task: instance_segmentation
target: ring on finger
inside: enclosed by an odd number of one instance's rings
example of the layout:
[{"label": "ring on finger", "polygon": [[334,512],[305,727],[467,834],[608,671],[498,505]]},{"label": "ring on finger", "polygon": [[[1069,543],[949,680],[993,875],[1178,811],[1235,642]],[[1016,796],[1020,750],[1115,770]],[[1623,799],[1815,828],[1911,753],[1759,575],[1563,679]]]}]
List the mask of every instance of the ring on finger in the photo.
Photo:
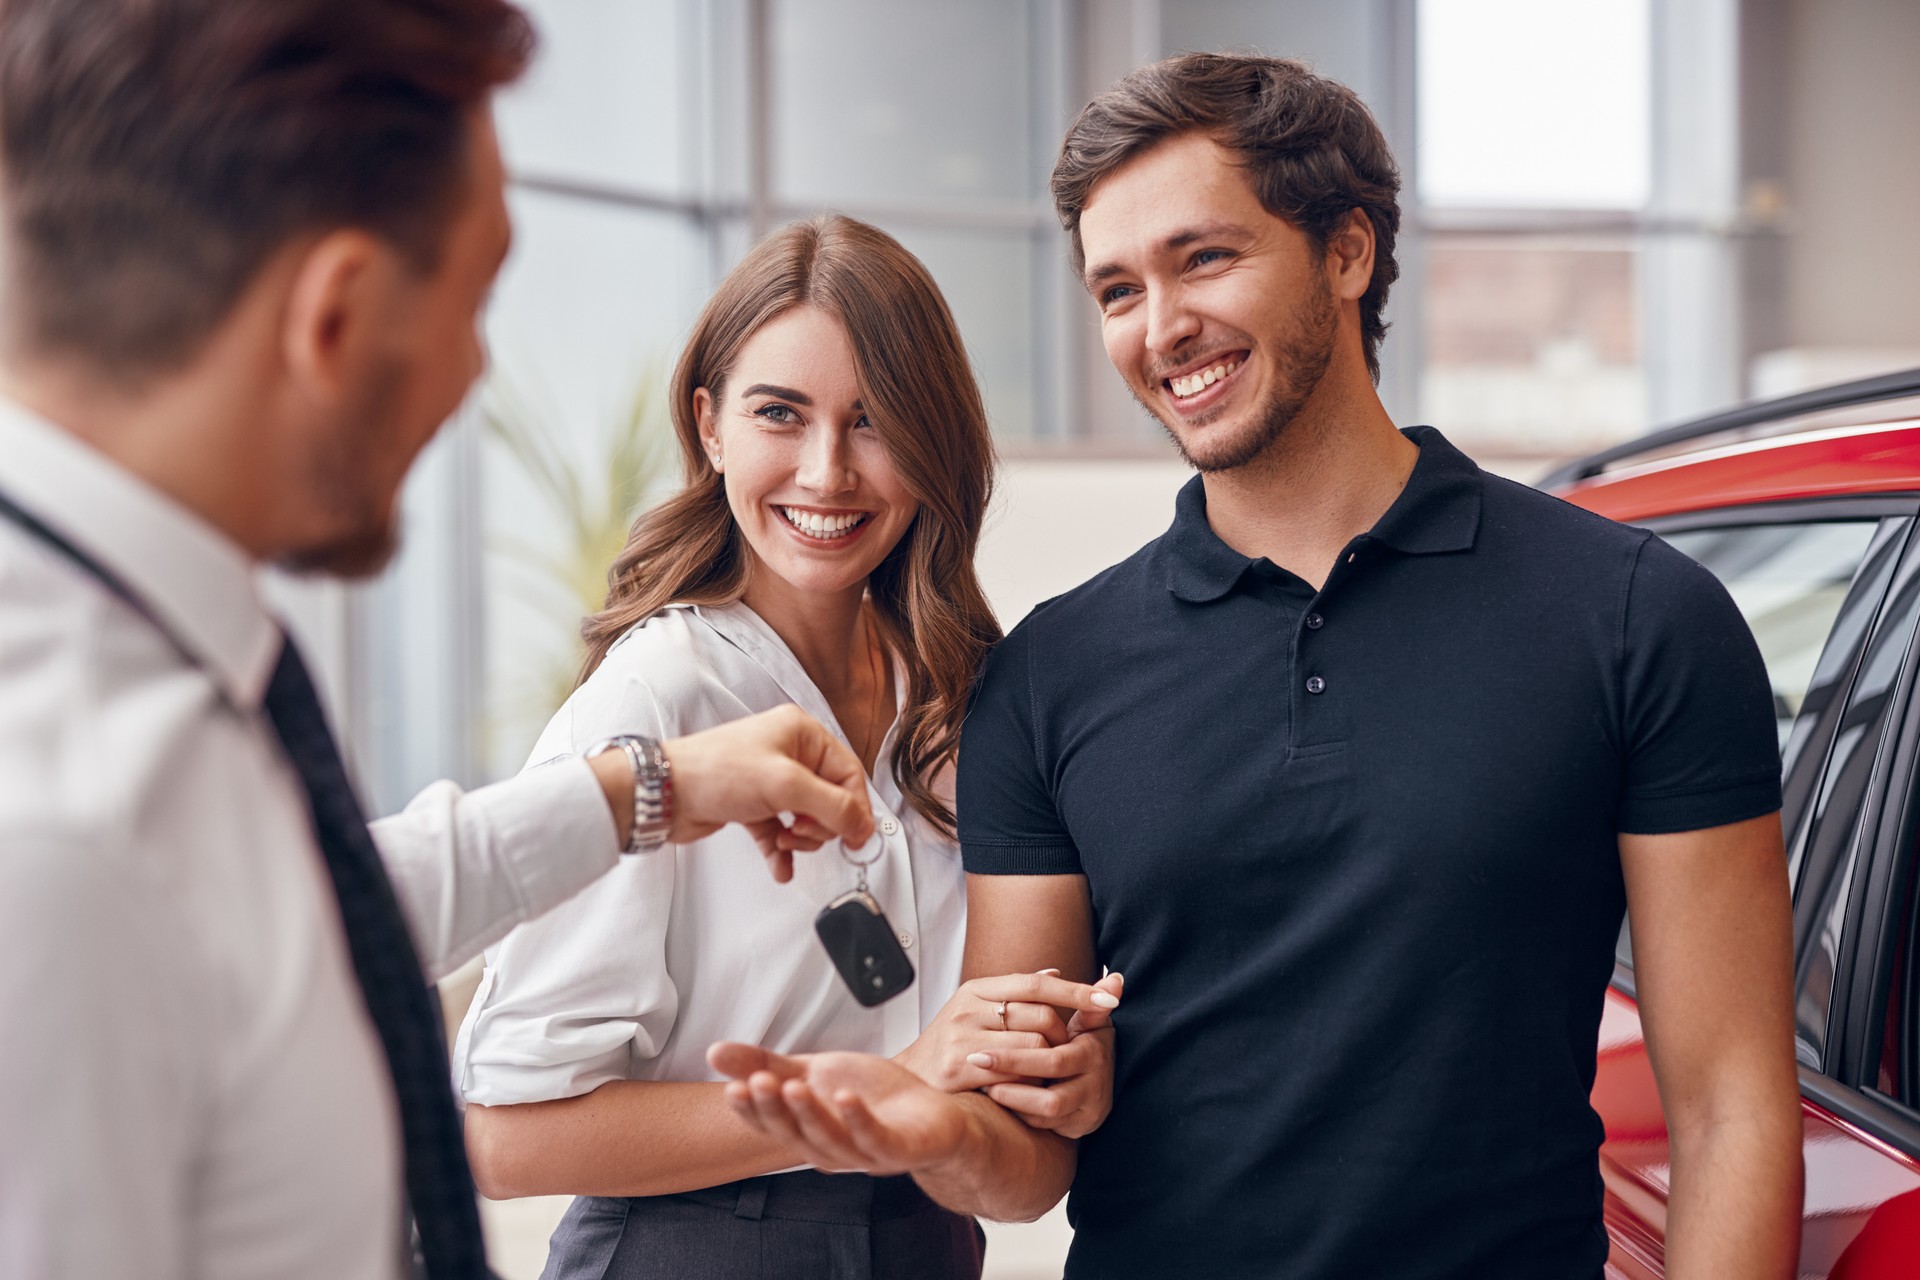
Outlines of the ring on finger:
[{"label": "ring on finger", "polygon": [[1002,1029],[1004,1031],[1009,1030],[1008,1021],[1008,1003],[1004,1002],[998,1002],[995,1006],[995,1011],[1001,1023]]}]

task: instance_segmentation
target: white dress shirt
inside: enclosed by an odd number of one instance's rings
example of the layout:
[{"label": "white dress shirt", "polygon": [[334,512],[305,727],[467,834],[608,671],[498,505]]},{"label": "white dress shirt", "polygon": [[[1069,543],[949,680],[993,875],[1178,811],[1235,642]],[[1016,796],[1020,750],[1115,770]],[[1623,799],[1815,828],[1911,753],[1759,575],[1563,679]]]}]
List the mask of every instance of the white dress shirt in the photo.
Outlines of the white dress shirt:
[{"label": "white dress shirt", "polygon": [[[119,577],[149,608],[167,634],[48,544],[0,517],[0,1276],[55,1280],[390,1280],[400,1271],[400,1145],[389,1073],[358,988],[302,789],[260,707],[283,637],[257,596],[254,564],[212,527],[90,448],[14,405],[0,403],[0,489]],[[575,760],[467,795],[443,782],[373,830],[427,968],[441,975],[523,919],[568,896],[617,862],[613,821],[589,768]]]},{"label": "white dress shirt", "polygon": [[[911,989],[874,1009],[860,1006],[843,984],[813,929],[814,917],[829,901],[856,886],[856,871],[835,843],[796,857],[793,881],[774,883],[752,838],[738,827],[632,859],[548,915],[520,926],[488,954],[488,967],[453,1050],[459,1090],[468,1101],[489,1106],[579,1096],[613,1080],[706,1081],[716,1079],[704,1056],[715,1040],[739,1040],[790,1053],[843,1048],[890,1055],[907,1046],[958,986],[965,920],[964,878],[957,846],[907,803],[887,765],[894,738],[891,730],[881,746],[869,793],[883,849],[868,871],[871,887],[917,970]],[[721,607],[672,606],[630,631],[553,718],[530,757],[535,764],[618,732],[677,736],[792,702],[839,734],[830,706],[780,637],[744,603]]]}]

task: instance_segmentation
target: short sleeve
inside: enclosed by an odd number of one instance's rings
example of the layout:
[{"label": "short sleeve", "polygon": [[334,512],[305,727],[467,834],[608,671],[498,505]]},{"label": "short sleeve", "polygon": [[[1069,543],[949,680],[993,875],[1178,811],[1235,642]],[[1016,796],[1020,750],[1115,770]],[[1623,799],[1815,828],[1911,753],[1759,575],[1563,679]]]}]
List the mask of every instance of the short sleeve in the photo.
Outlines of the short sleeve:
[{"label": "short sleeve", "polygon": [[1060,818],[1038,748],[1035,731],[1030,652],[1031,629],[1017,627],[989,656],[962,731],[956,788],[959,828],[965,870],[975,874],[1081,874],[1080,855]]},{"label": "short sleeve", "polygon": [[[460,1032],[453,1052],[457,1092],[466,1101],[489,1106],[581,1096],[610,1081],[632,1078],[631,1062],[657,1055],[664,1048],[678,1012],[678,994],[668,970],[665,947],[676,877],[675,857],[664,849],[652,855],[622,858],[612,870],[545,915],[521,924],[488,954],[488,966]],[[622,732],[666,736],[666,720],[649,685],[622,664],[604,664],[556,715],[534,753],[534,768],[551,756],[573,754],[599,738]]]},{"label": "short sleeve", "polygon": [[1640,546],[1626,595],[1622,632],[1622,686],[1626,765],[1617,825],[1623,833],[1660,834],[1703,829],[1757,817],[1778,810],[1781,804],[1779,747],[1767,669],[1749,627],[1723,585],[1708,570],[1651,535]]}]

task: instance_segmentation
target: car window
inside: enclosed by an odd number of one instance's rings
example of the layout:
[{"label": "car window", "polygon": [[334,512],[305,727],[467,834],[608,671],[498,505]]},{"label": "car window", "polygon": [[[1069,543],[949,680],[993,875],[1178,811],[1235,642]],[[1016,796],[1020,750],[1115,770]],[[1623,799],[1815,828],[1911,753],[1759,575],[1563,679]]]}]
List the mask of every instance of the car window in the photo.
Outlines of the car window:
[{"label": "car window", "polygon": [[[1853,579],[1869,549],[1879,523],[1871,518],[1752,523],[1667,531],[1662,535],[1668,543],[1712,571],[1727,589],[1753,632],[1764,660],[1772,690],[1778,740],[1783,749],[1816,681],[1820,658]],[[1631,925],[1623,921],[1616,954],[1621,964],[1631,965]]]},{"label": "car window", "polygon": [[1872,519],[1756,525],[1677,531],[1666,534],[1666,541],[1713,572],[1727,588],[1751,628],[1765,661],[1772,689],[1779,743],[1784,747],[1794,721],[1806,701],[1820,653],[1876,528]]},{"label": "car window", "polygon": [[1916,956],[1917,897],[1915,886],[1915,850],[1909,847],[1895,902],[1894,934],[1888,943],[1891,953],[1891,969],[1885,1008],[1882,1012],[1878,1067],[1873,1085],[1878,1092],[1911,1108],[1920,1109],[1920,956]]}]

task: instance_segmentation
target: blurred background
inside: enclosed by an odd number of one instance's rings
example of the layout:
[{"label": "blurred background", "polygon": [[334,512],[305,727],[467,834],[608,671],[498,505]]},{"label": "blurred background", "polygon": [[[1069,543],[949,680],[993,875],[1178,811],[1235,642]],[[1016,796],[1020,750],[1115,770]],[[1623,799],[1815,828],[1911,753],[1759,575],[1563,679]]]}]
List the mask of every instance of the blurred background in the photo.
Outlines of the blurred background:
[{"label": "blurred background", "polygon": [[[1298,57],[1354,88],[1372,107],[1402,163],[1404,224],[1381,391],[1396,421],[1435,423],[1491,470],[1530,480],[1558,460],[1733,401],[1920,363],[1920,4],[1899,0],[525,0],[543,39],[535,70],[497,104],[517,239],[490,306],[491,375],[422,461],[406,493],[407,549],[380,581],[352,588],[281,583],[280,595],[319,666],[372,809],[385,813],[439,776],[477,784],[515,771],[577,670],[576,630],[633,515],[677,479],[662,386],[691,320],[713,286],[758,236],[787,220],[831,208],[880,224],[923,258],[950,299],[985,391],[1005,467],[980,566],[1003,626],[1163,531],[1185,469],[1106,364],[1092,307],[1070,272],[1045,185],[1061,132],[1085,100],[1137,64],[1184,50],[1244,50]],[[494,1206],[496,1263],[508,1278],[537,1275],[554,1202]],[[996,1277],[1057,1276],[1067,1228],[1056,1219],[997,1234],[988,1272]]]}]

